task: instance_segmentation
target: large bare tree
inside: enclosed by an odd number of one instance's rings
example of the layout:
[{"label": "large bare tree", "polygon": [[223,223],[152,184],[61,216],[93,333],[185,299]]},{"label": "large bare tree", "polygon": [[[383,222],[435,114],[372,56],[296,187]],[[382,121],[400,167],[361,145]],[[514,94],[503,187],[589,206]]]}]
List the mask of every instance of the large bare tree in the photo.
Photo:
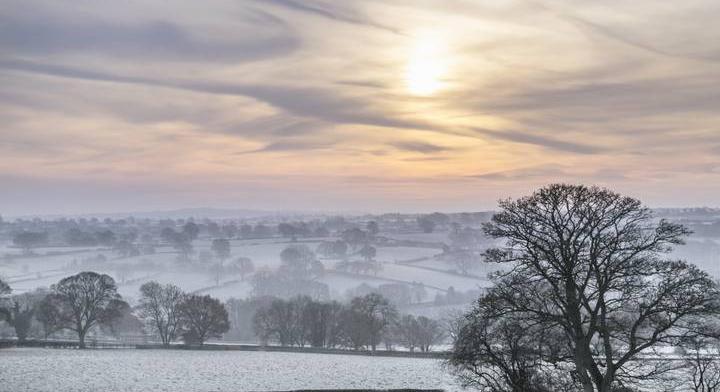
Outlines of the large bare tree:
[{"label": "large bare tree", "polygon": [[56,299],[56,303],[60,308],[58,315],[61,328],[70,329],[78,334],[80,348],[86,348],[85,337],[92,328],[102,322],[110,322],[117,313],[116,309],[123,305],[114,280],[109,275],[92,272],[83,272],[67,277],[61,280],[51,288],[53,292],[52,296]]},{"label": "large bare tree", "polygon": [[586,392],[608,392],[620,382],[643,376],[642,369],[632,362],[642,353],[647,353],[661,345],[675,345],[690,332],[691,320],[717,314],[718,289],[711,278],[692,264],[664,258],[673,246],[681,245],[690,232],[683,225],[654,219],[651,211],[635,199],[596,187],[556,184],[545,187],[526,197],[499,202],[501,209],[484,228],[486,234],[493,238],[505,240],[505,247],[490,249],[485,253],[486,261],[506,264],[511,268],[496,279],[504,282],[492,294],[502,298],[506,305],[505,314],[515,314],[552,328],[558,328],[566,337],[578,380]]},{"label": "large bare tree", "polygon": [[140,314],[152,327],[158,334],[163,345],[167,346],[177,338],[177,334],[181,326],[181,316],[179,310],[179,306],[183,301],[185,295],[180,288],[172,284],[162,285],[155,281],[144,283],[140,288],[141,296],[139,303]]}]

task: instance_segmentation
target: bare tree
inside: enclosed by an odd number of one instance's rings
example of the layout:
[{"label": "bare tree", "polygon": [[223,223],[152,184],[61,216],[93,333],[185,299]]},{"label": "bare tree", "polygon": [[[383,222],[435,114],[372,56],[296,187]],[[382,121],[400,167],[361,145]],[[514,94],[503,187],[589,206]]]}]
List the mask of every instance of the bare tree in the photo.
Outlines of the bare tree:
[{"label": "bare tree", "polygon": [[256,313],[254,321],[254,326],[256,333],[261,339],[265,343],[271,339],[275,340],[282,346],[288,346],[294,344],[295,326],[295,317],[293,316],[294,310],[291,302],[280,299],[275,299],[266,307],[261,309]]},{"label": "bare tree", "polygon": [[371,293],[365,296],[354,298],[350,304],[350,326],[356,335],[353,339],[355,348],[366,345],[370,347],[372,351],[375,351],[386,329],[397,317],[397,311],[394,306],[390,304],[388,300],[376,293]]},{"label": "bare tree", "polygon": [[180,288],[174,285],[169,284],[162,286],[158,282],[152,281],[144,284],[140,287],[141,296],[139,306],[140,314],[152,327],[158,334],[163,345],[167,346],[176,339],[180,327],[181,319],[180,313],[178,309],[184,298],[184,294]]},{"label": "bare tree", "polygon": [[12,291],[11,287],[4,281],[0,278],[0,320],[4,318],[7,320],[11,317],[10,312],[11,305],[9,299],[9,295]]},{"label": "bare tree", "polygon": [[718,334],[717,326],[713,326],[699,319],[696,328],[699,333],[690,335],[684,339],[682,349],[686,371],[692,392],[716,392],[720,391],[720,361],[718,358],[720,355],[720,334]]},{"label": "bare tree", "polygon": [[218,300],[209,296],[190,295],[185,297],[178,309],[182,317],[182,323],[183,337],[186,342],[192,344],[196,343],[202,345],[208,338],[215,337],[221,337],[223,333],[227,332],[230,327],[228,313],[223,304]]},{"label": "bare tree", "polygon": [[221,238],[222,239],[214,239],[211,246],[213,251],[218,259],[223,260],[229,258],[231,251],[231,246],[229,240]]},{"label": "bare tree", "polygon": [[193,222],[187,222],[182,228],[182,232],[186,235],[189,240],[192,241],[198,238],[199,233],[200,229],[198,225]]},{"label": "bare tree", "polygon": [[19,342],[24,342],[30,331],[35,314],[39,303],[47,293],[40,291],[36,291],[13,296],[10,301],[10,307],[7,313],[7,321],[14,329]]},{"label": "bare tree", "polygon": [[85,337],[92,328],[102,321],[112,320],[117,303],[121,298],[117,291],[116,283],[110,276],[93,272],[83,272],[63,279],[51,287],[56,297],[56,303],[59,307],[59,323],[62,328],[70,329],[78,334],[80,348],[85,348]]},{"label": "bare tree", "polygon": [[226,259],[230,257],[231,250],[231,246],[229,240],[225,239],[214,239],[211,246],[214,253],[218,261],[213,269],[215,273],[215,280],[216,286],[219,286],[221,274],[224,271],[223,264]]},{"label": "bare tree", "polygon": [[370,245],[364,245],[358,252],[359,255],[367,262],[372,262],[376,256],[377,252],[376,248]]},{"label": "bare tree", "polygon": [[324,266],[316,257],[315,253],[305,245],[290,245],[281,252],[280,256],[282,264],[279,271],[289,277],[300,279],[312,279],[321,276],[324,272]]},{"label": "bare tree", "polygon": [[240,275],[243,282],[245,279],[246,275],[253,273],[255,269],[254,263],[250,258],[246,257],[240,257],[235,260],[234,265],[235,268]]},{"label": "bare tree", "polygon": [[442,324],[436,320],[423,316],[419,316],[417,319],[417,323],[418,327],[417,332],[419,338],[418,341],[421,351],[428,352],[432,346],[438,344],[445,336],[445,332],[442,327]]},{"label": "bare tree", "polygon": [[61,322],[62,321],[61,308],[63,305],[63,300],[58,294],[50,293],[43,298],[38,304],[35,314],[35,317],[42,326],[44,334],[44,338],[46,339],[53,333],[63,328]]},{"label": "bare tree", "polygon": [[505,299],[505,314],[521,313],[525,316],[531,315],[535,323],[558,326],[571,346],[572,360],[584,392],[608,392],[620,381],[642,376],[636,368],[632,373],[625,369],[640,354],[662,344],[679,344],[680,337],[685,336],[690,319],[716,314],[718,289],[708,275],[692,265],[682,261],[669,261],[662,258],[673,246],[682,244],[689,232],[683,225],[653,220],[652,212],[636,200],[601,188],[558,184],[537,190],[533,195],[516,200],[507,200],[500,203],[501,210],[484,228],[488,236],[506,240],[506,247],[488,250],[485,254],[487,261],[511,265],[511,269],[500,278],[506,281],[493,294]]}]

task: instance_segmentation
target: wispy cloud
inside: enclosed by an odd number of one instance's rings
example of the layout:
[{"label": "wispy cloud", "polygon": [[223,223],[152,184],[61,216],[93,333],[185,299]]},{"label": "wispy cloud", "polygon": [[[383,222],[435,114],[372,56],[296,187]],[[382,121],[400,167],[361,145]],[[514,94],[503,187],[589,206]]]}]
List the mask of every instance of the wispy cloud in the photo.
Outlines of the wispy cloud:
[{"label": "wispy cloud", "polygon": [[174,79],[160,79],[118,75],[79,68],[37,63],[20,60],[0,60],[0,69],[35,73],[68,78],[107,82],[135,84],[186,90],[210,94],[250,97],[264,102],[293,114],[334,123],[359,124],[374,126],[425,129],[431,129],[427,122],[415,120],[407,120],[396,118],[372,108],[367,100],[346,95],[342,92],[316,87],[299,87],[283,85],[271,85],[227,83],[208,81],[190,81]]},{"label": "wispy cloud", "polygon": [[527,180],[537,178],[543,178],[548,179],[551,183],[553,178],[569,175],[564,167],[555,165],[542,165],[540,166],[528,167],[509,170],[496,171],[472,175],[467,177],[478,179],[493,181],[502,180],[500,181],[511,180]]},{"label": "wispy cloud", "polygon": [[[720,199],[720,95],[719,91],[720,25],[714,21],[720,6],[713,0],[697,0],[689,4],[659,4],[651,0],[567,3],[557,0],[515,0],[508,2],[381,2],[298,0],[176,2],[172,1],[64,3],[48,0],[6,0],[0,12],[0,176],[12,174],[16,193],[0,193],[0,205],[32,211],[38,204],[20,196],[21,191],[59,189],[72,193],[62,182],[89,185],[93,180],[114,184],[112,202],[122,206],[124,188],[170,200],[184,184],[207,185],[219,190],[208,196],[206,188],[194,186],[174,206],[190,205],[214,197],[239,203],[302,202],[339,206],[397,208],[470,208],[551,180],[606,184],[649,197],[648,203],[677,204],[667,188],[682,189],[710,205]],[[223,183],[244,185],[263,197],[239,195]],[[90,198],[112,193],[104,189],[78,195],[78,207]]]},{"label": "wispy cloud", "polygon": [[246,61],[285,55],[297,49],[301,43],[299,38],[283,20],[268,13],[249,9],[245,9],[237,18],[238,23],[252,29],[253,35],[235,36],[231,38],[209,37],[201,31],[194,31],[171,20],[163,19],[130,22],[96,18],[91,16],[79,17],[68,15],[51,14],[39,7],[31,10],[21,7],[13,8],[4,9],[10,13],[0,15],[0,52],[26,55],[89,54],[118,59],[134,58],[144,62],[152,60],[179,61],[183,62]]},{"label": "wispy cloud", "polygon": [[360,14],[356,11],[345,8],[349,3],[312,1],[282,0],[266,0],[262,3],[268,3],[293,10],[307,13],[342,22],[372,27],[394,33],[399,34],[398,30],[392,27],[381,24],[365,16]]},{"label": "wispy cloud", "polygon": [[419,141],[401,141],[397,142],[391,143],[392,146],[399,150],[420,153],[425,154],[429,154],[447,151],[452,149],[448,147],[430,143]]},{"label": "wispy cloud", "polygon": [[580,154],[596,154],[605,151],[604,147],[556,139],[546,136],[513,130],[505,130],[501,131],[477,128],[473,128],[474,132],[496,139],[504,140],[518,143],[534,145],[549,149]]}]

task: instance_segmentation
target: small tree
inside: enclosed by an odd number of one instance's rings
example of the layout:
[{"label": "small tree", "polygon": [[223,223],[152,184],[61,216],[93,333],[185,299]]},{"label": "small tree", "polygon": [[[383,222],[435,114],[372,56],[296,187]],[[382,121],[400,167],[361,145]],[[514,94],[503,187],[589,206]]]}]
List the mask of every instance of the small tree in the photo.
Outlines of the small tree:
[{"label": "small tree", "polygon": [[255,268],[254,264],[250,258],[244,257],[240,257],[235,260],[234,265],[235,268],[240,275],[243,282],[245,279],[246,275],[250,274],[254,272]]},{"label": "small tree", "polygon": [[211,246],[214,253],[217,258],[221,260],[225,260],[230,257],[231,249],[230,240],[222,238],[220,239],[214,239]]},{"label": "small tree", "polygon": [[59,323],[62,328],[70,329],[78,334],[80,348],[85,348],[85,337],[92,328],[101,322],[110,322],[115,316],[115,311],[121,298],[117,291],[117,287],[114,280],[110,276],[93,272],[83,272],[63,279],[51,287],[55,297],[52,302],[59,306]]},{"label": "small tree", "polygon": [[0,280],[0,320],[5,319],[6,321],[10,319],[11,315],[11,311],[12,305],[9,296],[11,294],[12,290],[8,284],[1,279]]},{"label": "small tree", "polygon": [[198,237],[200,230],[199,226],[193,222],[188,222],[183,226],[182,231],[185,235],[186,234],[190,241],[193,241],[198,238]]},{"label": "small tree", "polygon": [[418,328],[418,334],[419,338],[418,340],[421,351],[428,352],[432,346],[438,344],[445,336],[441,323],[436,320],[424,316],[420,316],[417,318]]},{"label": "small tree", "polygon": [[163,286],[157,282],[152,281],[144,284],[140,287],[141,296],[139,306],[141,316],[158,334],[163,345],[167,346],[176,339],[179,330],[181,326],[181,316],[179,311],[179,307],[184,298],[184,294],[180,288],[174,285],[170,284]]},{"label": "small tree", "polygon": [[341,234],[342,240],[350,246],[354,250],[358,249],[360,246],[364,245],[369,241],[368,237],[368,233],[359,228],[355,227],[348,229],[344,230]]},{"label": "small tree", "polygon": [[367,262],[372,262],[374,259],[377,253],[377,251],[375,247],[369,245],[365,245],[360,249],[359,253],[362,258]]},{"label": "small tree", "polygon": [[0,280],[0,299],[3,295],[4,296],[11,293],[11,291],[12,291],[10,287],[6,282],[1,279]]},{"label": "small tree", "polygon": [[218,300],[209,296],[190,295],[185,298],[178,308],[182,318],[182,325],[183,337],[186,343],[202,345],[208,339],[214,337],[218,338],[230,328],[229,320],[227,311],[222,303]]},{"label": "small tree", "polygon": [[40,291],[36,291],[13,296],[10,301],[10,307],[7,313],[7,321],[14,329],[19,342],[25,341],[32,326],[32,323],[38,307],[39,303],[46,294]]},{"label": "small tree", "polygon": [[377,222],[375,221],[369,221],[366,226],[366,229],[370,236],[375,237],[379,232],[379,226]]},{"label": "small tree", "polygon": [[231,250],[231,246],[229,240],[225,239],[214,239],[211,246],[213,251],[215,255],[218,260],[218,262],[214,269],[215,275],[215,280],[217,286],[220,282],[220,277],[223,271],[223,264],[226,259],[230,257]]},{"label": "small tree", "polygon": [[417,218],[417,223],[421,230],[425,233],[431,233],[433,232],[436,225],[435,221],[433,220],[428,216],[422,216]]},{"label": "small tree", "polygon": [[287,276],[297,279],[311,279],[322,275],[324,271],[324,267],[322,263],[316,259],[314,252],[304,245],[291,245],[283,250],[280,255],[281,263],[280,271]]}]

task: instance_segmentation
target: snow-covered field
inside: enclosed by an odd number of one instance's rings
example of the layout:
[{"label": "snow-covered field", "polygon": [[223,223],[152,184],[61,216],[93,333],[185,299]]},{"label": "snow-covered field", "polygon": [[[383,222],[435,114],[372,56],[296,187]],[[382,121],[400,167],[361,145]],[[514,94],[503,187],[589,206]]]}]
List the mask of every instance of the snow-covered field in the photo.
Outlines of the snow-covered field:
[{"label": "snow-covered field", "polygon": [[428,286],[434,287],[442,289],[446,289],[452,286],[457,290],[464,290],[475,289],[488,286],[488,282],[484,280],[448,274],[436,271],[417,268],[410,266],[395,264],[384,264],[380,276],[390,279],[394,279],[409,282],[421,282]]},{"label": "snow-covered field", "polygon": [[84,391],[132,392],[137,391],[257,391],[342,388],[347,389],[370,388],[377,389],[400,388],[440,388],[449,392],[461,390],[454,379],[442,369],[442,362],[436,359],[375,357],[347,355],[267,352],[222,351],[146,350],[122,349],[90,350],[43,349],[4,349],[0,354],[0,390],[17,392]]},{"label": "snow-covered field", "polygon": [[400,246],[398,247],[378,247],[376,258],[382,262],[399,262],[421,258],[426,257],[430,257],[441,253],[441,250],[431,248],[405,247]]},{"label": "snow-covered field", "polygon": [[387,237],[399,240],[405,240],[425,242],[435,243],[448,242],[448,233],[441,231],[436,231],[432,233],[396,233],[388,234]]}]

